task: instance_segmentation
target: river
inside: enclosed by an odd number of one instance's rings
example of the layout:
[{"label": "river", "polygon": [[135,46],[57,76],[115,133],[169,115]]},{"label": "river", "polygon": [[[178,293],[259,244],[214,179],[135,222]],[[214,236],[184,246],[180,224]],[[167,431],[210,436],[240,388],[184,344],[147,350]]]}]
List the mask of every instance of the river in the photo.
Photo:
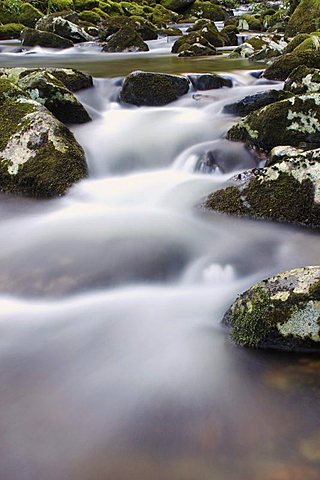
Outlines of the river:
[{"label": "river", "polygon": [[[317,235],[306,229],[259,221],[233,218],[203,211],[199,206],[208,193],[219,188],[235,173],[260,164],[243,146],[222,139],[226,131],[237,119],[222,113],[223,105],[264,89],[282,87],[253,77],[246,61],[230,61],[222,57],[190,60],[168,55],[168,48],[160,38],[146,54],[99,55],[95,47],[58,54],[36,48],[30,54],[9,52],[13,44],[0,53],[0,65],[74,66],[95,75],[94,88],[80,92],[78,98],[85,104],[94,121],[71,129],[86,152],[90,177],[74,186],[65,197],[48,201],[36,201],[2,195],[0,233],[0,480],[306,480],[318,480],[320,431],[319,378],[320,362],[313,357],[252,351],[233,346],[220,322],[234,297],[257,281],[289,268],[319,263],[320,246]],[[190,93],[166,107],[128,107],[117,103],[122,76],[135,69],[181,72],[220,71],[233,80],[234,88]],[[209,171],[201,161],[207,152],[216,151],[217,164]]]}]

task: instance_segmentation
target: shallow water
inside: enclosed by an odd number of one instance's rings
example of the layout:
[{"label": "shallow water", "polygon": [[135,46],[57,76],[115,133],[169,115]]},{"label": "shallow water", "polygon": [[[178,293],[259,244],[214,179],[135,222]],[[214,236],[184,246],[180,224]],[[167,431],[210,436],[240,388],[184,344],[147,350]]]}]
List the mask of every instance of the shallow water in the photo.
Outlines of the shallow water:
[{"label": "shallow water", "polygon": [[[320,245],[312,231],[270,223],[236,219],[202,211],[199,205],[208,193],[219,188],[234,173],[260,164],[244,147],[223,140],[224,133],[236,119],[221,113],[224,104],[271,87],[244,71],[234,70],[232,61],[226,74],[233,79],[234,88],[190,94],[164,108],[128,108],[118,103],[120,78],[95,78],[95,88],[78,93],[94,118],[91,123],[71,128],[87,154],[91,177],[75,186],[64,198],[43,202],[1,196],[0,291],[0,480],[199,480],[313,480],[319,479],[319,380],[320,362],[314,358],[244,350],[233,346],[220,323],[224,313],[236,295],[260,279],[292,267],[319,263]],[[118,77],[148,61],[160,70],[172,71],[167,56],[151,54],[147,56],[120,56],[102,62],[105,76]],[[199,59],[185,65],[184,72],[204,71],[217,60]],[[207,174],[200,159],[213,150],[217,162]],[[52,64],[51,56],[33,54],[33,64]],[[68,64],[84,66],[74,54]],[[20,65],[24,61],[20,55],[9,61]],[[66,65],[62,56],[53,61]]]}]

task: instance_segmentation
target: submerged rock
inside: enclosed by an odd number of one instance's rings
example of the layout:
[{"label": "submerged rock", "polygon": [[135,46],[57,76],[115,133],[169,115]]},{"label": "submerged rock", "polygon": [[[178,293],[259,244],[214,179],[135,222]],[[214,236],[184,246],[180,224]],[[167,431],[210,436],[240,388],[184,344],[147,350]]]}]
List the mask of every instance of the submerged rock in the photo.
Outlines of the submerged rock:
[{"label": "submerged rock", "polygon": [[124,102],[133,104],[139,106],[160,106],[165,105],[176,100],[181,96],[187,93],[189,89],[189,83],[187,79],[182,76],[158,73],[137,71],[132,73],[127,76],[123,84],[120,94],[120,99]]},{"label": "submerged rock", "polygon": [[247,142],[247,144],[256,146],[261,149],[269,151],[274,147],[280,145],[287,145],[298,146],[301,142],[313,144],[320,144],[320,95],[316,93],[292,97],[284,100],[273,103],[251,113],[228,131],[227,138],[231,140]]},{"label": "submerged rock", "polygon": [[226,187],[211,194],[204,203],[204,208],[238,216],[246,216],[258,219],[268,219],[280,222],[291,223],[319,229],[320,225],[320,148],[302,153],[295,151],[294,156],[290,156],[290,152],[271,166],[242,173],[231,179]]},{"label": "submerged rock", "polygon": [[0,102],[3,122],[0,122],[0,190],[11,193],[20,194],[36,197],[52,197],[62,195],[75,183],[87,175],[87,167],[83,150],[76,141],[72,133],[61,123],[44,107],[26,97],[25,93],[15,85],[6,80],[0,79]]},{"label": "submerged rock", "polygon": [[135,29],[130,26],[124,26],[110,37],[110,39],[103,45],[102,52],[131,52],[148,51],[149,49],[148,45],[144,42],[142,38]]},{"label": "submerged rock", "polygon": [[18,84],[20,88],[29,94],[32,99],[43,105],[59,120],[64,123],[84,123],[92,120],[83,106],[71,92],[53,75],[47,71],[36,71],[24,76],[19,80]]},{"label": "submerged rock", "polygon": [[245,116],[254,111],[278,101],[285,99],[292,96],[288,93],[283,91],[273,90],[267,90],[269,91],[262,92],[252,95],[250,95],[238,101],[231,104],[225,105],[223,112],[239,116]]},{"label": "submerged rock", "polygon": [[46,32],[40,31],[33,29],[27,28],[23,30],[21,35],[22,45],[25,46],[39,46],[45,48],[57,48],[62,49],[69,48],[73,47],[73,42],[60,36],[50,32]]},{"label": "submerged rock", "polygon": [[231,337],[237,343],[243,346],[258,348],[265,348],[292,351],[319,351],[320,343],[320,266],[308,266],[281,273],[256,284],[238,297],[224,317],[224,322],[231,327]]},{"label": "submerged rock", "polygon": [[200,74],[198,75],[190,75],[188,76],[195,90],[203,91],[204,90],[218,89],[224,87],[232,88],[232,80],[228,79],[216,74]]}]

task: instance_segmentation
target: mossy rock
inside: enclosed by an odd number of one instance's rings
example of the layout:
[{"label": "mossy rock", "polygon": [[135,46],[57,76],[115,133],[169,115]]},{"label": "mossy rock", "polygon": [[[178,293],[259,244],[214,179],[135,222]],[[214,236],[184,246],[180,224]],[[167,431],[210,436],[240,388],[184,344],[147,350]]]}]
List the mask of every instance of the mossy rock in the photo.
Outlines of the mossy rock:
[{"label": "mossy rock", "polygon": [[36,25],[36,29],[39,30],[51,32],[64,38],[70,40],[75,43],[78,43],[93,40],[91,36],[85,32],[85,30],[75,23],[67,18],[60,16],[50,15],[38,21]]},{"label": "mossy rock", "polygon": [[53,197],[63,195],[76,182],[87,176],[87,167],[83,150],[76,141],[72,133],[45,108],[35,102],[24,97],[17,99],[8,98],[2,105],[1,109],[4,121],[0,123],[0,190],[5,192],[43,198]]},{"label": "mossy rock", "polygon": [[78,124],[85,123],[91,120],[89,115],[83,106],[71,92],[57,78],[47,71],[42,71],[40,70],[21,77],[17,85],[31,97],[35,101],[44,106],[59,120],[64,123],[71,124]]},{"label": "mossy rock", "polygon": [[280,145],[288,145],[297,146],[302,143],[311,144],[320,144],[320,94],[310,94],[292,97],[272,104],[264,107],[250,114],[230,129],[227,134],[227,138],[234,141],[242,141],[255,146],[263,150],[269,151],[274,147]]},{"label": "mossy rock", "polygon": [[239,17],[238,18],[237,26],[240,31],[242,30],[249,31],[262,31],[263,29],[263,24],[262,24],[260,16],[256,16],[248,14],[244,14]]},{"label": "mossy rock", "polygon": [[121,101],[139,106],[160,106],[168,104],[176,100],[181,96],[187,93],[189,89],[189,81],[183,76],[149,72],[142,72],[138,71],[132,73],[127,76],[122,86],[120,97]]},{"label": "mossy rock", "polygon": [[10,24],[0,25],[0,40],[15,39],[19,39],[20,37],[21,32],[25,27],[25,26],[21,24],[12,23]]},{"label": "mossy rock", "polygon": [[101,22],[101,16],[97,13],[93,11],[85,11],[87,10],[80,12],[78,16],[80,21],[88,22],[93,24],[97,24]]},{"label": "mossy rock", "polygon": [[190,75],[188,76],[195,90],[202,91],[215,89],[219,89],[224,87],[231,88],[232,86],[232,80],[223,77],[217,74],[213,73],[209,74],[210,73],[206,74]]},{"label": "mossy rock", "polygon": [[10,0],[2,0],[0,3],[0,23],[4,24],[11,23],[20,23],[19,16],[20,16],[21,6],[22,2],[18,0],[18,1],[14,2]]},{"label": "mossy rock", "polygon": [[23,3],[21,6],[19,17],[19,22],[25,26],[33,28],[39,19],[43,17],[43,15],[40,10],[36,9],[34,6],[29,3]]},{"label": "mossy rock", "polygon": [[237,298],[224,317],[224,321],[231,329],[231,337],[237,344],[248,347],[274,349],[292,351],[318,352],[320,348],[320,266],[307,266],[281,273],[256,284]]},{"label": "mossy rock", "polygon": [[54,32],[54,19],[58,18],[62,18],[67,20],[73,23],[78,24],[78,15],[76,12],[72,11],[66,11],[62,12],[58,12],[49,14],[44,16],[40,19],[38,21],[36,24],[35,28],[42,31],[47,31]]},{"label": "mossy rock", "polygon": [[161,36],[169,36],[167,37],[176,36],[182,36],[183,34],[181,29],[174,27],[171,28],[162,28],[157,30],[157,34]]},{"label": "mossy rock", "polygon": [[178,57],[184,57],[203,56],[212,56],[217,55],[217,52],[215,48],[210,46],[206,46],[200,43],[194,43],[196,44],[189,45],[187,44],[182,46],[181,50],[179,52]]},{"label": "mossy rock", "polygon": [[320,69],[309,68],[304,66],[300,66],[291,72],[289,77],[285,80],[284,90],[291,92],[295,94],[314,93],[320,93]]},{"label": "mossy rock", "polygon": [[147,16],[142,6],[134,2],[130,2],[121,1],[119,4],[124,14],[124,15],[131,16],[138,16],[143,17]]},{"label": "mossy rock", "polygon": [[179,17],[178,14],[166,8],[160,4],[156,4],[158,5],[155,5],[151,12],[147,13],[147,17],[152,23],[156,25],[167,26],[168,23],[175,22],[177,21]]},{"label": "mossy rock", "polygon": [[256,169],[242,173],[231,179],[226,187],[211,194],[204,203],[204,208],[231,215],[250,217],[256,219],[268,220],[299,225],[319,229],[320,227],[320,149],[308,151],[292,157],[287,157],[271,166],[260,169]]},{"label": "mossy rock", "polygon": [[56,12],[60,12],[69,10],[73,10],[74,7],[73,0],[48,0],[48,8],[47,12],[48,14]]},{"label": "mossy rock", "polygon": [[212,45],[216,47],[223,47],[225,44],[225,37],[220,33],[215,25],[212,21],[206,19],[202,19],[197,21],[190,27],[187,30],[188,33],[193,33],[204,38]]},{"label": "mossy rock", "polygon": [[295,36],[288,44],[283,53],[285,54],[293,52],[295,49],[297,47],[307,39],[311,36],[310,35],[306,33],[302,33]]},{"label": "mossy rock", "polygon": [[220,32],[220,33],[223,37],[225,40],[225,45],[228,46],[237,46],[238,44],[238,39],[237,35],[239,31],[237,27],[233,25],[231,25],[224,27]]},{"label": "mossy rock", "polygon": [[132,25],[136,31],[137,31],[144,41],[153,40],[157,39],[158,37],[157,30],[156,28],[151,22],[144,18],[136,16],[131,16],[130,19],[133,22]]},{"label": "mossy rock", "polygon": [[135,29],[130,26],[125,26],[111,36],[111,38],[103,45],[102,52],[131,52],[148,51],[149,49],[148,45],[144,42],[142,38]]},{"label": "mossy rock", "polygon": [[300,33],[310,33],[316,31],[320,29],[320,0],[301,0],[301,1],[291,16],[285,31],[286,37],[292,37]]},{"label": "mossy rock", "polygon": [[73,46],[73,42],[67,39],[55,34],[50,32],[46,32],[28,28],[25,28],[21,34],[22,46],[39,46],[45,48],[57,48],[61,49],[70,48]]},{"label": "mossy rock", "polygon": [[97,0],[73,0],[75,10],[78,12],[86,11],[90,11],[94,9],[95,8],[100,8],[100,2]]},{"label": "mossy rock", "polygon": [[179,12],[183,12],[188,6],[192,5],[195,1],[196,0],[161,0],[161,5],[162,5],[169,10],[172,10],[179,13]]},{"label": "mossy rock", "polygon": [[209,24],[196,31],[191,31],[185,35],[176,40],[172,47],[172,53],[180,53],[186,50],[188,50],[193,46],[200,46],[200,48],[205,47],[211,50],[216,54],[215,47],[219,47],[224,46],[224,38],[220,34],[214,25]]},{"label": "mossy rock", "polygon": [[208,1],[204,1],[196,0],[192,5],[185,10],[183,15],[185,18],[189,18],[193,17],[198,18],[205,18],[214,21],[224,21],[228,17],[228,13],[224,8],[212,3]]},{"label": "mossy rock", "polygon": [[247,96],[244,98],[233,103],[225,105],[223,112],[226,113],[239,116],[245,116],[261,108],[274,103],[288,98],[293,95],[288,92],[281,91],[272,89],[262,92],[256,94]]}]

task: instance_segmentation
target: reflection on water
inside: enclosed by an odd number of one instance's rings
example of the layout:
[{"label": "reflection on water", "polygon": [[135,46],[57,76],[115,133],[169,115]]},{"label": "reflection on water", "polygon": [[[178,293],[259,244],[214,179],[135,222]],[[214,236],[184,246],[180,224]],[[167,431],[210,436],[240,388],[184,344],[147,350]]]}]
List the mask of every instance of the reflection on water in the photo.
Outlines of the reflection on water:
[{"label": "reflection on water", "polygon": [[[198,205],[209,192],[218,188],[235,172],[258,165],[259,161],[243,147],[223,140],[223,133],[236,119],[221,113],[224,103],[267,88],[245,72],[233,72],[234,88],[203,93],[212,97],[200,102],[193,92],[171,105],[160,109],[127,107],[118,104],[119,80],[95,80],[95,88],[78,94],[94,115],[92,123],[72,129],[87,152],[91,177],[75,186],[65,198],[44,202],[2,197],[0,232],[0,480],[318,480],[320,467],[319,380],[320,363],[317,358],[242,350],[231,344],[219,320],[236,295],[258,280],[288,268],[318,263],[320,247],[315,234],[307,230],[202,212]],[[209,173],[198,168],[200,158],[210,154],[218,166]],[[156,59],[160,70],[163,57]]]}]

